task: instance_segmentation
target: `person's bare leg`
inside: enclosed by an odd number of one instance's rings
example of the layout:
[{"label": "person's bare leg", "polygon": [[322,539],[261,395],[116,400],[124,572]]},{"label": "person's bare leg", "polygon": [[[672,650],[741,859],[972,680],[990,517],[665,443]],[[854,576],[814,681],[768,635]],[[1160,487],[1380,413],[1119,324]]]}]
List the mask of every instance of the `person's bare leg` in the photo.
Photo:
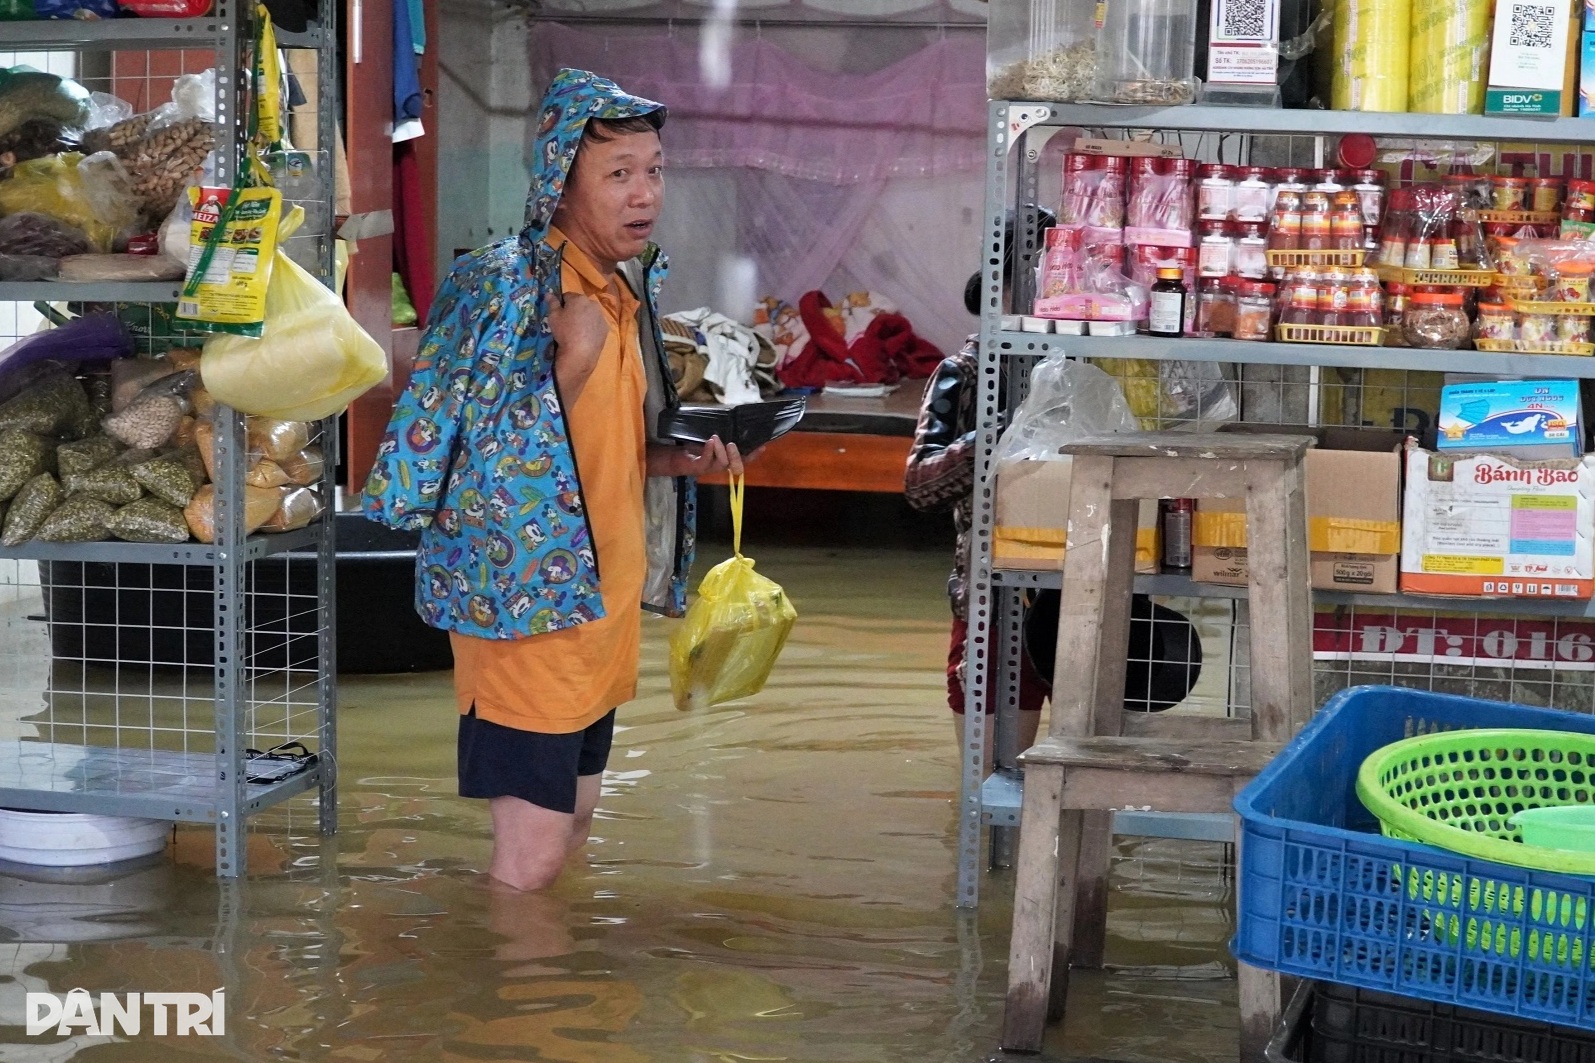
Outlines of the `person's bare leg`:
[{"label": "person's bare leg", "polygon": [[489,803],[493,822],[494,848],[489,874],[495,879],[517,890],[536,890],[546,888],[557,879],[569,855],[575,815],[542,808],[520,798],[505,796],[491,799]]},{"label": "person's bare leg", "polygon": [[578,776],[577,787],[576,811],[573,820],[568,849],[568,855],[574,855],[582,849],[589,840],[594,814],[600,798],[602,773],[590,775]]},{"label": "person's bare leg", "polygon": [[[1017,713],[1018,721],[1018,749],[1021,754],[1034,745],[1038,734],[1041,714],[1039,710],[1022,710]],[[984,774],[990,774],[995,752],[994,747],[992,717],[986,715],[986,747],[984,767]],[[953,714],[956,739],[956,745],[960,752],[960,763],[966,739],[964,728],[965,715]]]}]

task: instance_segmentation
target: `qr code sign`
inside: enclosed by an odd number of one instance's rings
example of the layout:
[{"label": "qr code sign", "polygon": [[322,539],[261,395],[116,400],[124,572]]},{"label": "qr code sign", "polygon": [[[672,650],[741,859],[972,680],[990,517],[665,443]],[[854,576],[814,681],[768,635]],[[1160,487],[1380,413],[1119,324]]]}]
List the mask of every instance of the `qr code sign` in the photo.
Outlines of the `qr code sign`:
[{"label": "qr code sign", "polygon": [[1221,6],[1217,38],[1228,40],[1269,39],[1272,35],[1270,20],[1270,0],[1227,0]]},{"label": "qr code sign", "polygon": [[1509,43],[1514,48],[1547,49],[1553,47],[1554,27],[1560,9],[1554,5],[1512,3]]}]

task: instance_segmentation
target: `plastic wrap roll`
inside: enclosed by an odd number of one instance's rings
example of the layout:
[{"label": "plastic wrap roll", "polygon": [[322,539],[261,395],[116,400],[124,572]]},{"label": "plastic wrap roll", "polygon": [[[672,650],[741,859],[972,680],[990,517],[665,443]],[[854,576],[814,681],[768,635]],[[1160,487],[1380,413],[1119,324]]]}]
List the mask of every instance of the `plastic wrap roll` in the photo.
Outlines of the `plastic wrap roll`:
[{"label": "plastic wrap roll", "polygon": [[1409,111],[1448,114],[1483,113],[1489,61],[1491,0],[1412,0],[1412,25],[1410,55]]},{"label": "plastic wrap roll", "polygon": [[1333,16],[1334,78],[1332,88],[1332,107],[1343,110],[1402,112],[1407,109],[1409,60],[1411,36],[1411,0],[1337,0]]}]

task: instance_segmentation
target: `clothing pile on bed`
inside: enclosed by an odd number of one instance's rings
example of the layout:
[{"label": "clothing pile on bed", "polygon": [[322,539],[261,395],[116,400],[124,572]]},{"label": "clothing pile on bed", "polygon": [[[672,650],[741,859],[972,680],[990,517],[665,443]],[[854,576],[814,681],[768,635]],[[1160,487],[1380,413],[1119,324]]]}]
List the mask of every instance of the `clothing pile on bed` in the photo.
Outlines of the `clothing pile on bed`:
[{"label": "clothing pile on bed", "polygon": [[845,296],[840,307],[834,306],[822,292],[810,291],[794,305],[769,296],[755,309],[754,330],[770,342],[776,353],[776,376],[789,388],[822,388],[829,384],[856,385],[893,384],[903,378],[929,377],[944,356],[938,349],[914,333],[912,326],[890,301],[875,292],[855,292]]},{"label": "clothing pile on bed", "polygon": [[773,346],[753,329],[706,308],[669,314],[661,319],[661,332],[677,393],[683,402],[738,405],[775,396],[783,389],[774,372],[778,356]]}]

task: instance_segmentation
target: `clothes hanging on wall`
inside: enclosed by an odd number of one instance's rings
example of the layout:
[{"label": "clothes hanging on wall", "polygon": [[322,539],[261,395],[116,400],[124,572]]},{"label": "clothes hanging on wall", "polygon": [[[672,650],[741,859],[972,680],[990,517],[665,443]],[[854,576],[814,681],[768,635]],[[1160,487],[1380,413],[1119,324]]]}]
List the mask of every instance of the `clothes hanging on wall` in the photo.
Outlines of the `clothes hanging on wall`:
[{"label": "clothes hanging on wall", "polygon": [[423,98],[411,19],[410,0],[393,0],[393,70],[394,124],[393,139],[396,144],[423,135],[424,130],[420,121],[423,104]]},{"label": "clothes hanging on wall", "polygon": [[431,299],[436,287],[434,267],[429,249],[425,224],[420,168],[415,152],[414,141],[394,144],[393,195],[394,236],[393,243],[394,270],[400,275],[413,303],[420,322],[425,323],[428,317]]}]

